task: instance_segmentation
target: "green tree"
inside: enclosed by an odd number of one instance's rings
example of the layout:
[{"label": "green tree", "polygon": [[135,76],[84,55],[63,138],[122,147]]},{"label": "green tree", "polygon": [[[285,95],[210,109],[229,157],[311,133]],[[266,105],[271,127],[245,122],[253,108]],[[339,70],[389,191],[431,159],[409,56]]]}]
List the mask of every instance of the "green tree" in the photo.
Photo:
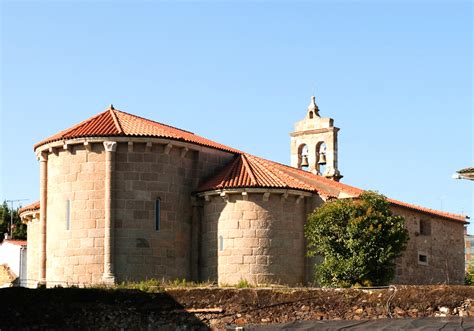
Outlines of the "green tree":
[{"label": "green tree", "polygon": [[474,262],[472,261],[471,261],[466,272],[465,277],[465,284],[468,285],[474,285]]},{"label": "green tree", "polygon": [[385,197],[375,192],[366,191],[357,198],[333,200],[329,201],[309,215],[305,230],[308,246],[308,256],[323,256],[325,261],[315,266],[315,278],[322,286],[347,287],[356,285],[370,286],[385,285],[393,279],[395,272],[395,258],[399,257],[405,249],[409,237],[404,218],[400,216],[393,215],[389,207],[389,203]]},{"label": "green tree", "polygon": [[14,239],[18,239],[25,240],[27,233],[26,228],[26,224],[22,223],[18,213],[19,207],[15,210],[11,210],[6,201],[5,200],[1,206],[0,204],[0,241],[3,241],[3,237],[4,233],[10,233],[10,227],[11,217],[13,214],[13,224],[12,228],[13,228],[12,235]]}]

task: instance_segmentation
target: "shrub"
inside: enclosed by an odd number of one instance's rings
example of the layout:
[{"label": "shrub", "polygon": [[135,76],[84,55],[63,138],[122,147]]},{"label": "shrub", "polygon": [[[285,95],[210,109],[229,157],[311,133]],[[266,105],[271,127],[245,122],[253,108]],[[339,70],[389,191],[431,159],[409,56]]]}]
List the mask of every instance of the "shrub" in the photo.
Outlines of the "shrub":
[{"label": "shrub", "polygon": [[469,265],[467,272],[466,270],[465,279],[465,285],[474,285],[474,262],[471,262]]},{"label": "shrub", "polygon": [[315,278],[321,285],[339,287],[385,285],[393,279],[395,272],[395,258],[400,256],[406,247],[409,236],[404,224],[404,217],[392,215],[388,202],[385,197],[374,192],[367,191],[361,194],[358,198],[333,200],[329,201],[309,215],[305,230],[308,246],[308,256],[321,255],[325,260],[315,267]]}]

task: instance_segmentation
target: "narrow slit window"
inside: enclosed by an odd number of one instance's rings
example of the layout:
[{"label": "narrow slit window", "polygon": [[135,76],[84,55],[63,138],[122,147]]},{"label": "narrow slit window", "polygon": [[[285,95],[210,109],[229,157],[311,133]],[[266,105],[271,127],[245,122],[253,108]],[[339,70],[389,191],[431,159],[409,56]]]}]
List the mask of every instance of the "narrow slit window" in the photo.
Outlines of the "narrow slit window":
[{"label": "narrow slit window", "polygon": [[66,230],[70,230],[70,226],[71,210],[71,200],[67,199],[69,200],[66,200]]},{"label": "narrow slit window", "polygon": [[155,201],[155,230],[158,231],[160,230],[160,226],[161,226],[160,222],[161,212],[161,201],[162,200],[158,199],[156,200]]},{"label": "narrow slit window", "polygon": [[224,249],[224,241],[223,236],[219,236],[219,251],[223,251]]}]

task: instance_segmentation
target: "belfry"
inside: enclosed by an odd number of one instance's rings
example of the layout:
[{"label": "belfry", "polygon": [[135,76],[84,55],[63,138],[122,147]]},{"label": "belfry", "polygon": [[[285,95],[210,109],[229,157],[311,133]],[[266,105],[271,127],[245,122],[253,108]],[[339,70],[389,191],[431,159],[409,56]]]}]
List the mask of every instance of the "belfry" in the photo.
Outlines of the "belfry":
[{"label": "belfry", "polygon": [[319,109],[315,101],[315,97],[312,96],[311,101],[307,109],[307,113],[304,119],[294,124],[294,132],[290,133],[291,139],[291,166],[301,169],[338,181],[343,177],[340,173],[338,168],[337,147],[337,134],[340,129],[333,125],[334,120],[331,118],[320,117]]}]

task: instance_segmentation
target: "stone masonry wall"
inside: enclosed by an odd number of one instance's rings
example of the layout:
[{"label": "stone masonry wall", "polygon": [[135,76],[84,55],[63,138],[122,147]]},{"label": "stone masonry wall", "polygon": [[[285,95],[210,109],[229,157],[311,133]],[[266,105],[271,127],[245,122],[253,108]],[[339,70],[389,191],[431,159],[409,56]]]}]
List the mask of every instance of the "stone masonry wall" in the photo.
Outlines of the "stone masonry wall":
[{"label": "stone masonry wall", "polygon": [[[178,278],[190,278],[191,262],[191,193],[200,183],[230,161],[234,154],[203,147],[198,151],[190,150],[184,155],[181,147],[175,147],[165,154],[165,145],[153,144],[150,151],[144,143],[134,143],[132,152],[126,143],[118,143],[115,158],[115,169],[112,175],[113,189],[112,216],[115,220],[114,239],[115,243],[112,249],[112,257],[117,281],[157,278],[173,279]],[[105,153],[102,143],[93,143],[89,152],[82,144],[70,145],[68,150],[58,149],[48,155],[47,262],[47,286],[102,283],[104,243],[104,217]],[[28,258],[28,279],[32,282],[38,279],[39,222],[28,222],[29,243]],[[157,198],[161,199],[160,231],[155,231],[155,202]],[[66,212],[68,199],[70,202],[70,227],[68,231]]]},{"label": "stone masonry wall", "polygon": [[[89,153],[82,144],[69,146],[69,151],[62,150],[49,154],[48,158],[47,229],[47,264],[46,275],[48,286],[53,286],[57,284],[100,283],[103,270],[104,205],[104,192],[105,156],[103,144],[92,144],[92,149]],[[71,200],[70,209],[70,229],[66,229],[66,206],[67,200]]]},{"label": "stone masonry wall", "polygon": [[[401,284],[464,284],[464,242],[463,237],[464,225],[460,222],[447,220],[443,218],[432,216],[422,213],[397,207],[392,207],[392,211],[396,214],[405,217],[407,227],[410,237],[407,248],[402,257],[397,260],[396,275],[394,283]],[[430,226],[431,235],[424,235],[420,233],[420,221],[425,219]],[[420,264],[418,254],[428,255],[428,265]]]},{"label": "stone masonry wall", "polygon": [[28,236],[27,249],[27,274],[26,279],[28,287],[34,287],[38,278],[39,256],[39,220],[35,219],[27,222],[27,232]]},{"label": "stone masonry wall", "polygon": [[221,197],[213,196],[210,202],[204,202],[202,237],[201,276],[202,280],[218,280],[219,284],[235,284],[242,280],[246,280],[254,284],[278,283],[290,285],[305,284],[305,245],[303,228],[306,217],[306,198],[296,203],[297,196],[290,195],[285,199],[281,199],[281,194],[271,194],[268,201],[263,201],[263,193],[249,193],[247,201],[243,200],[241,194],[228,194],[228,201],[224,201]]},{"label": "stone masonry wall", "polygon": [[[192,217],[191,194],[200,182],[229,162],[233,155],[229,153],[208,148],[204,148],[199,151],[190,150],[183,156],[183,148],[175,146],[166,154],[164,145],[153,144],[150,149],[143,143],[133,143],[133,152],[126,143],[119,143],[117,147],[115,172],[113,177],[114,185],[114,199],[113,203],[115,222],[115,272],[117,281],[138,280],[149,278],[168,279],[191,278],[191,251],[192,233],[191,229]],[[155,230],[155,202],[159,198],[161,202],[160,229]]]},{"label": "stone masonry wall", "polygon": [[[197,214],[192,208],[191,195],[198,184],[213,175],[233,158],[233,154],[208,148],[184,151],[183,147],[175,146],[166,152],[166,145],[154,144],[150,147],[143,142],[134,142],[132,150],[127,142],[119,142],[115,156],[115,170],[112,176],[113,186],[112,216],[115,220],[113,259],[117,281],[163,278],[168,279],[198,277],[192,272],[193,264],[199,263],[199,280],[216,280],[222,284],[234,284],[244,279],[253,283],[278,283],[292,285],[304,284],[311,280],[312,262],[305,257],[304,225],[308,213],[321,202],[319,198],[306,198],[297,203],[294,194],[282,199],[281,194],[271,194],[269,200],[265,202],[261,193],[249,193],[247,201],[239,194],[230,194],[227,201],[214,195]],[[82,144],[68,146],[68,150],[58,149],[48,157],[47,260],[47,285],[100,283],[103,271],[105,152],[101,143],[94,143],[88,152]],[[393,206],[394,212],[406,217],[410,238],[407,250],[397,262],[395,282],[401,284],[462,283],[464,277],[463,224]],[[38,277],[38,254],[39,222],[28,222],[28,280],[30,284]],[[155,199],[161,200],[160,230],[155,230]],[[421,219],[430,223],[430,235],[419,234]],[[66,203],[70,199],[70,229],[66,229]],[[418,257],[420,253],[428,256],[428,263],[419,263]],[[196,213],[201,220],[196,225]],[[201,254],[197,257],[198,248]]]}]

